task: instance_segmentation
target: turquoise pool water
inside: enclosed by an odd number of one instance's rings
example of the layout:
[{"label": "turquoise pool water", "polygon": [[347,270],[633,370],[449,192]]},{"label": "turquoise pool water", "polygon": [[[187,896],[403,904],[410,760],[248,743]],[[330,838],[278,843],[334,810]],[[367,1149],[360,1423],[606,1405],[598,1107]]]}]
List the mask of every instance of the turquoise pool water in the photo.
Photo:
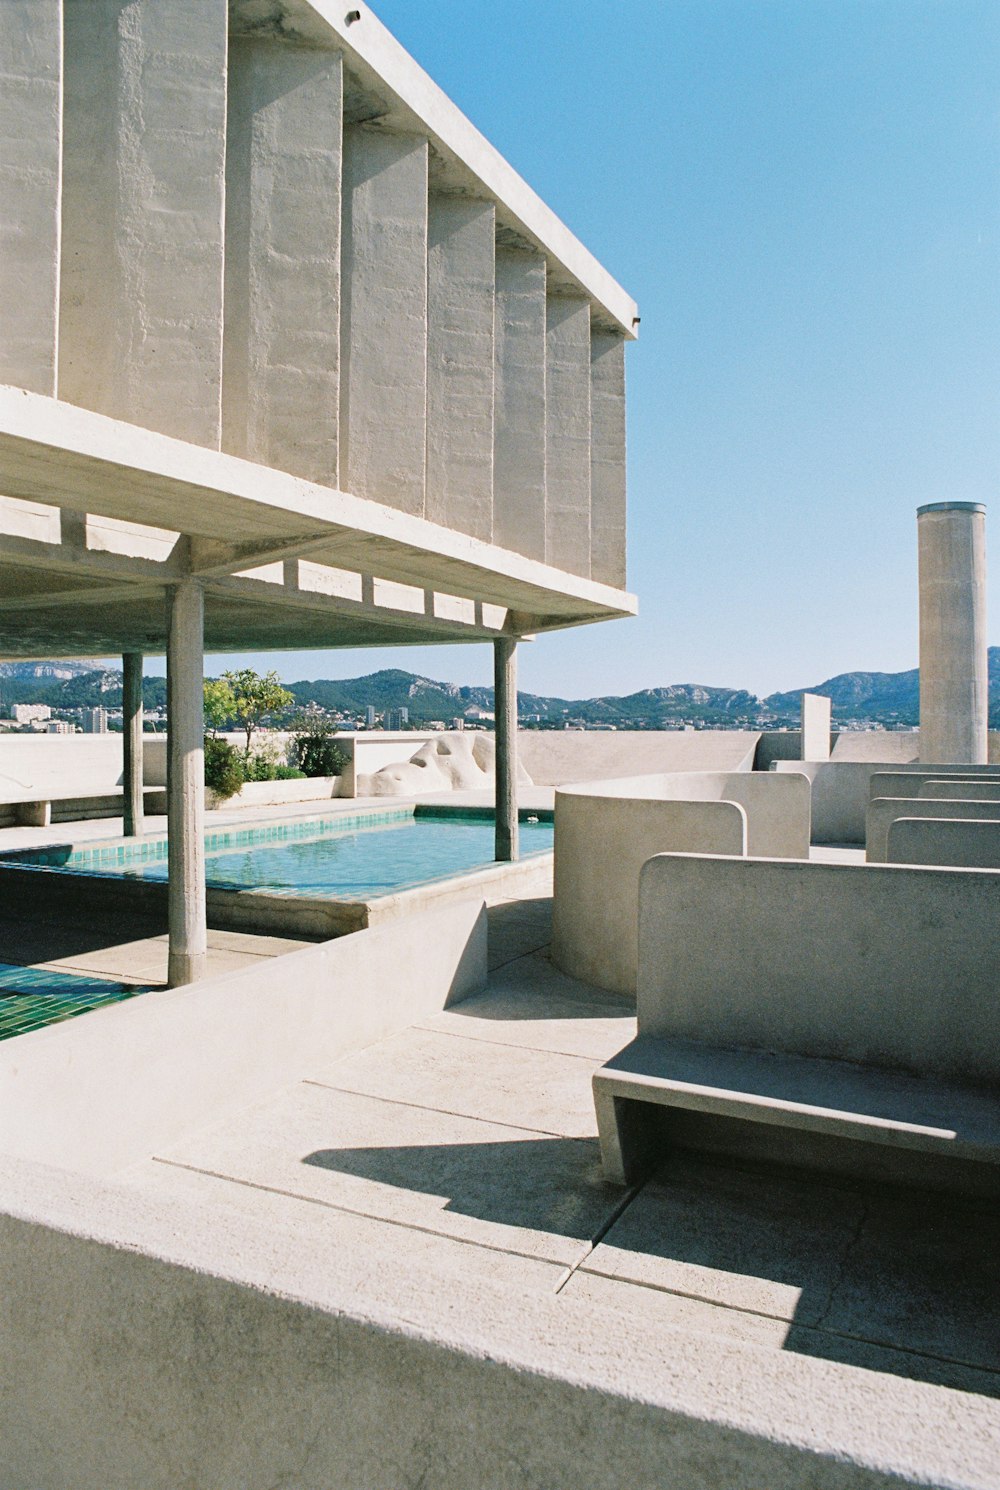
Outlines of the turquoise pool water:
[{"label": "turquoise pool water", "polygon": [[[352,900],[409,888],[493,864],[494,826],[491,814],[427,813],[388,810],[368,817],[363,815],[284,824],[213,833],[206,837],[206,877],[209,887]],[[79,873],[164,881],[167,877],[166,840],[110,848],[32,852],[7,856],[6,861]],[[521,857],[543,853],[553,847],[554,827],[550,820],[520,823]]]}]

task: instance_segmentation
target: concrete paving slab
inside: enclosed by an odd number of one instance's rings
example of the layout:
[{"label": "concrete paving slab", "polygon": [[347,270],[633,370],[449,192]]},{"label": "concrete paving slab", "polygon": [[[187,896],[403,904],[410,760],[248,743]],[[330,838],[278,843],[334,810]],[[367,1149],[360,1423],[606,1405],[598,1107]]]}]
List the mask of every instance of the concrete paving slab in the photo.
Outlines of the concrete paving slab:
[{"label": "concrete paving slab", "polygon": [[242,1120],[190,1137],[157,1158],[348,1211],[454,1237],[477,1245],[548,1258],[568,1265],[577,1261],[620,1203],[620,1192],[602,1182],[597,1145],[588,1139],[543,1137],[490,1123],[302,1083]]},{"label": "concrete paving slab", "polygon": [[488,917],[489,930],[488,963],[491,971],[529,953],[538,951],[550,944],[552,932],[552,897],[548,896],[524,900],[503,900],[490,905]]},{"label": "concrete paving slab", "polygon": [[781,1350],[792,1328],[785,1320],[695,1298],[578,1269],[558,1295],[569,1309],[585,1314],[596,1308],[606,1309],[642,1322],[651,1330],[688,1330],[759,1347]]},{"label": "concrete paving slab", "polygon": [[646,1186],[583,1265],[585,1271],[799,1324],[816,1325],[826,1314],[844,1256],[848,1253],[864,1214],[863,1200],[851,1188],[813,1183],[784,1172],[732,1166],[676,1155],[657,1179]]},{"label": "concrete paving slab", "polygon": [[308,1073],[308,1078],[324,1086],[554,1135],[576,1139],[597,1135],[590,1080],[597,1061],[464,1038],[448,1033],[412,1028],[329,1067]]}]

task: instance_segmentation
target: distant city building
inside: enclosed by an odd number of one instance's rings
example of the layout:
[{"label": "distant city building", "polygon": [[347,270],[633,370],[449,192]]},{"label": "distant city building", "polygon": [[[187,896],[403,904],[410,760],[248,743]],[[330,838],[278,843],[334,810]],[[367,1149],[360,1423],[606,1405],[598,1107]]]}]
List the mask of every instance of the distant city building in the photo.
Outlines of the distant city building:
[{"label": "distant city building", "polygon": [[365,710],[365,726],[369,729],[374,728],[376,721],[376,712],[374,706],[368,705]]},{"label": "distant city building", "polygon": [[75,726],[67,721],[59,719],[50,719],[46,725],[46,732],[50,734],[71,734],[75,733]]},{"label": "distant city building", "polygon": [[10,705],[10,718],[21,724],[47,720],[51,718],[51,707],[43,704],[22,703]]},{"label": "distant city building", "polygon": [[394,731],[400,730],[408,726],[409,720],[408,707],[399,707],[401,708],[389,710],[386,717],[386,725],[389,730]]},{"label": "distant city building", "polygon": [[83,732],[87,734],[102,734],[107,732],[107,711],[102,707],[82,709],[82,724]]},{"label": "distant city building", "polygon": [[465,727],[465,721],[464,717],[457,717],[452,720],[451,728],[457,731],[464,731]]}]

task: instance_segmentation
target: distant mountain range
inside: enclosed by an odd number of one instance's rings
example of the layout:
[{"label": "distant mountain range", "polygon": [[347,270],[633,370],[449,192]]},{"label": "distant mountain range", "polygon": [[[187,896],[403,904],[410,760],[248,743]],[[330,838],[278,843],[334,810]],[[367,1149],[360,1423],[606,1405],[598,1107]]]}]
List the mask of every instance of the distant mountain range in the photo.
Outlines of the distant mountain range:
[{"label": "distant mountain range", "polygon": [[[688,723],[704,727],[757,728],[798,724],[800,692],[814,692],[831,698],[834,721],[843,726],[860,722],[915,726],[919,719],[918,671],[914,669],[898,673],[847,672],[818,684],[761,698],[745,690],[684,683],[645,689],[629,695],[574,699],[519,693],[519,711],[522,722],[550,728],[571,724],[641,729],[673,728]],[[455,685],[392,668],[354,679],[301,681],[287,685],[301,708],[311,703],[350,717],[362,717],[369,705],[379,714],[406,707],[411,725],[443,720],[447,723],[473,709],[493,710],[492,688]],[[0,663],[0,703],[39,702],[62,708],[121,705],[121,672],[86,662]],[[990,726],[1000,729],[1000,647],[992,647],[989,653]],[[144,679],[146,707],[162,707],[165,700],[165,679]]]}]

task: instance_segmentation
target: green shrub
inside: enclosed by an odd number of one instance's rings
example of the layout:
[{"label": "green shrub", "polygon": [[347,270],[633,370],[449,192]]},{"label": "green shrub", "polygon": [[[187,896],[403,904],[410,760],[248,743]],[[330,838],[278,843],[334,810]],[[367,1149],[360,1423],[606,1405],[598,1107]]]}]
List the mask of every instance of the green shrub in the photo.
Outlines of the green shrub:
[{"label": "green shrub", "polygon": [[299,769],[283,765],[276,766],[276,779],[282,780],[305,779],[306,773]]},{"label": "green shrub", "polygon": [[340,776],[347,765],[348,757],[341,745],[332,738],[335,726],[323,716],[309,711],[298,722],[298,728],[293,738],[289,752],[291,761],[308,777]]},{"label": "green shrub", "polygon": [[278,764],[266,754],[255,754],[243,758],[243,767],[246,780],[250,782],[261,782],[272,781],[277,778]]},{"label": "green shrub", "polygon": [[228,742],[209,736],[204,741],[204,773],[206,786],[213,790],[220,800],[226,800],[239,792],[246,778],[242,759]]}]

